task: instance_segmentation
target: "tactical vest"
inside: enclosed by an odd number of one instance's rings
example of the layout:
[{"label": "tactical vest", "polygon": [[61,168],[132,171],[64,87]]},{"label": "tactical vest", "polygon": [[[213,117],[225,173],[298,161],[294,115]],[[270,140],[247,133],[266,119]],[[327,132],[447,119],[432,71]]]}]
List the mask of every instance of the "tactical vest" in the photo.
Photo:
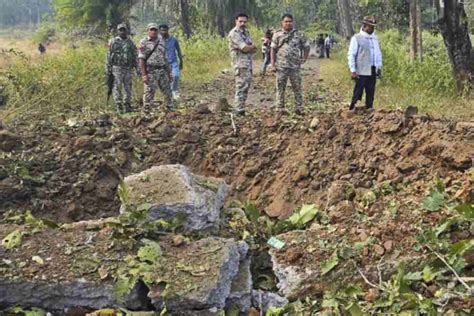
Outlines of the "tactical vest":
[{"label": "tactical vest", "polygon": [[358,49],[356,59],[356,70],[357,74],[364,76],[372,76],[372,66],[374,66],[371,59],[371,48],[370,50],[371,45],[370,43],[371,39],[370,38],[359,33],[355,35],[358,45]]}]

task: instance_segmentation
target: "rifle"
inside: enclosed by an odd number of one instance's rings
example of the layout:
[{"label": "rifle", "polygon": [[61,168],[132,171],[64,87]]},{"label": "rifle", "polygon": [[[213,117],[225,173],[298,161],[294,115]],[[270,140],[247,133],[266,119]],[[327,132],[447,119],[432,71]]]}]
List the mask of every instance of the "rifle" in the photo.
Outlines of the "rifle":
[{"label": "rifle", "polygon": [[[113,91],[114,83],[114,76],[112,71],[108,71],[106,80],[106,84],[108,88],[107,95],[107,99],[106,103],[108,104]],[[113,67],[112,65],[112,61],[115,53],[114,49],[115,41],[115,39],[110,49],[113,52],[109,54],[107,67]]]}]

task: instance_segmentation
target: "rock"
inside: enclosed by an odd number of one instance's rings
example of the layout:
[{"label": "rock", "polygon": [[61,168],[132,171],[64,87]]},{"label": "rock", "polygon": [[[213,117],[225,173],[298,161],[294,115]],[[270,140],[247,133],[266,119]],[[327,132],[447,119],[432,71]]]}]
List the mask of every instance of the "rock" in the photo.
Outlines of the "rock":
[{"label": "rock", "polygon": [[391,251],[393,247],[393,241],[391,240],[386,241],[384,243],[384,247],[387,252],[391,252]]},{"label": "rock", "polygon": [[327,137],[330,139],[334,138],[338,133],[336,126],[332,126],[328,131],[327,133]]},{"label": "rock", "polygon": [[21,145],[21,141],[20,137],[11,133],[6,130],[0,130],[0,150],[2,151],[9,152],[18,147]]},{"label": "rock", "polygon": [[355,196],[355,192],[353,187],[349,182],[345,181],[338,180],[331,183],[331,185],[328,190],[328,205],[334,205],[342,201],[347,200],[353,200]]},{"label": "rock", "polygon": [[269,308],[274,307],[278,308],[283,307],[289,304],[289,300],[284,297],[282,297],[275,293],[258,290],[252,290],[252,304],[254,307],[259,309],[265,313]]},{"label": "rock", "polygon": [[415,106],[409,105],[404,111],[404,117],[407,119],[412,117],[418,114],[418,108]]},{"label": "rock", "polygon": [[182,129],[175,136],[178,141],[185,143],[197,143],[200,141],[200,137],[199,133],[193,131]]},{"label": "rock", "polygon": [[293,177],[293,181],[297,182],[298,181],[308,177],[310,173],[309,170],[309,168],[307,164],[300,164],[296,172]]},{"label": "rock", "polygon": [[[160,280],[171,283],[172,291],[166,295],[166,308],[171,312],[190,310],[201,310],[213,308],[223,309],[231,293],[231,287],[239,271],[241,259],[246,256],[248,245],[244,242],[237,242],[233,240],[214,237],[208,237],[178,248],[161,242],[164,257],[167,262],[161,265],[160,271],[155,275]],[[149,295],[154,306],[159,310],[163,305],[162,290],[151,288]],[[234,287],[234,289],[245,292],[245,281],[242,288]]]},{"label": "rock", "polygon": [[215,308],[210,308],[212,309],[202,310],[192,310],[186,311],[168,312],[165,314],[172,316],[224,316],[226,315],[224,310],[219,309]]},{"label": "rock", "polygon": [[214,112],[223,112],[230,111],[232,107],[231,106],[228,101],[227,98],[223,97],[219,99],[218,102],[211,111]]},{"label": "rock", "polygon": [[377,244],[375,245],[374,246],[374,251],[380,256],[384,255],[385,251],[384,247],[381,246]]},{"label": "rock", "polygon": [[313,129],[317,128],[320,123],[318,118],[316,117],[314,117],[311,121],[309,126],[310,126],[311,129]]},{"label": "rock", "polygon": [[[153,220],[161,219],[169,220],[178,216],[187,216],[182,228],[186,232],[217,228],[219,224],[222,206],[223,207],[228,188],[224,181],[213,178],[207,178],[191,174],[186,166],[178,165],[164,165],[153,167],[138,174],[131,175],[125,178],[124,182],[129,192],[130,204],[138,206],[147,203],[151,205],[148,212],[148,219]],[[122,213],[126,206],[122,206]]]},{"label": "rock", "polygon": [[232,306],[237,306],[240,312],[245,313],[249,310],[252,304],[252,277],[250,267],[251,262],[250,258],[247,258],[242,261],[240,265],[239,272],[233,281],[231,287],[231,291],[226,303],[227,308],[230,308]]},{"label": "rock", "polygon": [[458,122],[455,127],[456,131],[460,132],[461,133],[469,133],[474,134],[474,122]]},{"label": "rock", "polygon": [[199,114],[210,114],[211,112],[208,105],[206,103],[202,103],[198,105],[195,111]]},{"label": "rock", "polygon": [[415,169],[416,171],[416,167],[413,163],[405,161],[405,162],[398,163],[396,166],[397,168],[400,172],[405,174],[413,172]]}]

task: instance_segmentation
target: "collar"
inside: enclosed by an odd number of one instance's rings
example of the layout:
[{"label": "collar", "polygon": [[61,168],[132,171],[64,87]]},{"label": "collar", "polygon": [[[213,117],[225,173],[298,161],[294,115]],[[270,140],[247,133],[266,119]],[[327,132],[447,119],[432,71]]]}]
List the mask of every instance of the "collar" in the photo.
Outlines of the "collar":
[{"label": "collar", "polygon": [[373,38],[375,37],[375,31],[371,34],[369,34],[361,29],[360,32],[360,34],[366,37]]}]

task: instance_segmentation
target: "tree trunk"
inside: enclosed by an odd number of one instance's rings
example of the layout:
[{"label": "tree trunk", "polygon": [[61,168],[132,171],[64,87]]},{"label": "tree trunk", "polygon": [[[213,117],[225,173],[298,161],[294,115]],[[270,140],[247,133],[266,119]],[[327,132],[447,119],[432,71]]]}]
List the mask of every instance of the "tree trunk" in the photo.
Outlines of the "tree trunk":
[{"label": "tree trunk", "polygon": [[349,0],[337,0],[338,10],[339,8],[340,24],[340,31],[342,36],[348,39],[354,34],[351,15],[350,12]]},{"label": "tree trunk", "polygon": [[412,60],[421,59],[422,57],[422,34],[421,15],[421,11],[420,0],[410,0],[410,27],[411,45],[410,54]]},{"label": "tree trunk", "polygon": [[463,1],[457,0],[444,0],[444,8],[437,6],[438,10],[443,11],[437,13],[440,17],[439,23],[441,32],[451,63],[458,93],[462,94],[471,92],[474,85],[474,55],[468,29],[468,20],[464,8]]},{"label": "tree trunk", "polygon": [[181,20],[183,31],[187,39],[191,38],[192,32],[189,16],[189,4],[188,0],[180,0],[181,18]]},{"label": "tree trunk", "polygon": [[225,27],[225,23],[223,15],[220,12],[217,16],[217,26],[218,32],[221,37],[225,37],[226,36]]}]

